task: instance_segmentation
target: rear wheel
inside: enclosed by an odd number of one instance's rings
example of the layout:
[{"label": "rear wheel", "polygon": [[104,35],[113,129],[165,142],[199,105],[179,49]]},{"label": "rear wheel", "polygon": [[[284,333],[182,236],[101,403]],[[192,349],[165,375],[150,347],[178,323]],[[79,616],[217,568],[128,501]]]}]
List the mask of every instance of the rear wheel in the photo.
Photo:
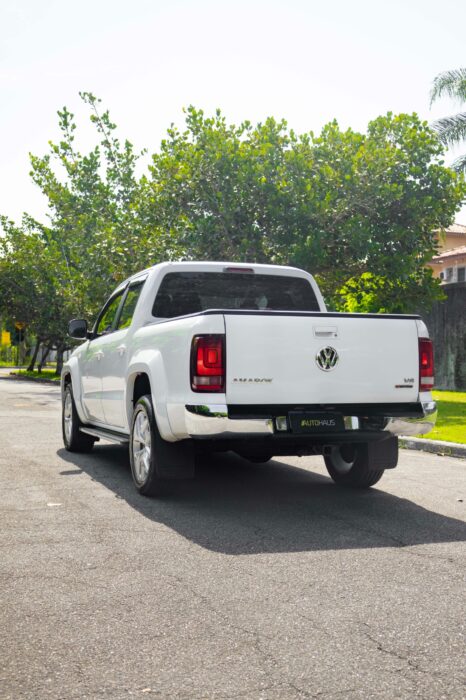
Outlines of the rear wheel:
[{"label": "rear wheel", "polygon": [[336,483],[357,488],[369,488],[378,482],[383,475],[385,469],[376,469],[372,468],[368,456],[367,445],[345,444],[347,445],[333,446],[331,454],[324,456],[325,463],[329,474]]},{"label": "rear wheel", "polygon": [[95,440],[93,437],[85,434],[80,431],[81,422],[75,406],[71,382],[64,387],[62,406],[62,430],[64,446],[68,451],[75,452],[88,452],[92,450]]},{"label": "rear wheel", "polygon": [[194,476],[194,456],[191,444],[187,441],[171,443],[164,440],[160,435],[155,418],[151,398],[148,394],[138,400],[135,406],[132,421],[129,448],[131,468],[134,484],[141,495],[154,496],[162,494],[171,480],[179,478],[188,478]]}]

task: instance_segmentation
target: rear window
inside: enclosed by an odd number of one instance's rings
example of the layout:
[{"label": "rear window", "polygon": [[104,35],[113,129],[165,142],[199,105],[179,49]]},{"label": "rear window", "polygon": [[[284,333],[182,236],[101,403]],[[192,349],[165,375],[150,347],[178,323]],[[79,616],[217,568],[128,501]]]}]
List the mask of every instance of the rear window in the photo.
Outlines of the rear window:
[{"label": "rear window", "polygon": [[312,287],[308,281],[302,278],[295,277],[249,273],[185,272],[167,273],[163,279],[155,300],[152,312],[156,318],[171,318],[199,312],[210,309],[308,311],[320,311],[319,306]]}]

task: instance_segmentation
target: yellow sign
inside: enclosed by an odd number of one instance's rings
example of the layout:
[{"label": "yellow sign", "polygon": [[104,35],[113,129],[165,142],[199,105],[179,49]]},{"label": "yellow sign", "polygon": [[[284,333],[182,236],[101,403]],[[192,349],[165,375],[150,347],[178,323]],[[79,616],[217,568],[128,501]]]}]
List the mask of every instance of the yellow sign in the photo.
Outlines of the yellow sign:
[{"label": "yellow sign", "polygon": [[5,345],[10,346],[11,344],[11,336],[10,332],[6,331],[2,331],[1,334],[1,345]]},{"label": "yellow sign", "polygon": [[15,321],[15,327],[17,330],[21,330],[25,328],[26,324],[26,323],[17,321],[16,323]]}]

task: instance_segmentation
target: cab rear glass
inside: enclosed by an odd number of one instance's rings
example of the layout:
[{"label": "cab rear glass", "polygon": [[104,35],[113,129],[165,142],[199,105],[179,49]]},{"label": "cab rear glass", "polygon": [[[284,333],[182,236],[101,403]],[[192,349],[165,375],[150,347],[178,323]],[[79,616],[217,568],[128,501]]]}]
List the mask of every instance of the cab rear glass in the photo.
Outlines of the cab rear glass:
[{"label": "cab rear glass", "polygon": [[174,272],[166,274],[162,281],[154,302],[152,313],[156,318],[171,318],[204,311],[211,309],[240,310],[320,311],[317,299],[310,283],[305,278],[285,276],[234,272]]}]

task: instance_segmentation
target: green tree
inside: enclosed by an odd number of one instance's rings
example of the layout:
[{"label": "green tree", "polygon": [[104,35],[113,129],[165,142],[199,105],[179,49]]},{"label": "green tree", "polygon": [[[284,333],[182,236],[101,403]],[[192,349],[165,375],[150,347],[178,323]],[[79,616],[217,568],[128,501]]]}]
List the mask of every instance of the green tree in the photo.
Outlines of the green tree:
[{"label": "green tree", "polygon": [[36,338],[36,350],[33,356],[35,361],[39,346],[42,342],[46,347],[55,347],[60,359],[69,342],[66,336],[67,320],[72,312],[67,303],[66,294],[66,280],[61,277],[60,254],[52,244],[47,241],[45,229],[39,236],[34,221],[24,217],[22,227],[17,227],[10,221],[1,216],[4,234],[0,239],[0,308],[12,321],[20,321],[26,324],[28,334]]},{"label": "green tree", "polygon": [[50,143],[50,152],[43,157],[31,156],[32,178],[48,200],[49,209],[47,235],[61,256],[61,267],[68,277],[67,293],[74,296],[83,314],[93,316],[113,286],[137,269],[147,251],[147,238],[140,225],[137,213],[138,179],[134,174],[139,155],[128,140],[121,144],[114,134],[115,128],[107,111],[99,114],[99,100],[89,93],[82,93],[81,97],[90,108],[92,121],[96,128],[99,139],[98,145],[88,154],[81,154],[75,145],[76,126],[73,115],[65,108],[58,113],[62,139],[57,143]]},{"label": "green tree", "polygon": [[[444,72],[435,77],[431,94],[431,104],[442,97],[447,96],[461,103],[466,103],[466,68],[461,68]],[[432,125],[444,145],[448,147],[459,145],[466,140],[466,113],[465,111],[436,120]],[[460,172],[466,172],[466,153],[457,158],[451,167]]]},{"label": "green tree", "polygon": [[[352,289],[369,272],[380,289],[390,287],[390,304],[410,310],[426,306],[441,293],[437,284],[422,266],[436,251],[435,230],[449,225],[465,193],[463,180],[442,164],[442,146],[433,131],[415,115],[386,115],[370,123],[366,134],[340,130],[336,122],[328,124],[317,137],[311,133],[298,136],[287,128],[286,122],[270,119],[254,127],[249,122],[229,127],[220,112],[210,118],[192,107],[187,110],[185,131],[171,128],[158,153],[152,155],[151,178],[143,183],[142,206],[159,226],[172,233],[186,258],[245,260],[299,265],[316,274],[329,303],[335,308],[347,308],[342,291],[350,279]],[[381,294],[371,297],[373,306],[385,309]],[[361,283],[358,300],[366,288]]]}]

